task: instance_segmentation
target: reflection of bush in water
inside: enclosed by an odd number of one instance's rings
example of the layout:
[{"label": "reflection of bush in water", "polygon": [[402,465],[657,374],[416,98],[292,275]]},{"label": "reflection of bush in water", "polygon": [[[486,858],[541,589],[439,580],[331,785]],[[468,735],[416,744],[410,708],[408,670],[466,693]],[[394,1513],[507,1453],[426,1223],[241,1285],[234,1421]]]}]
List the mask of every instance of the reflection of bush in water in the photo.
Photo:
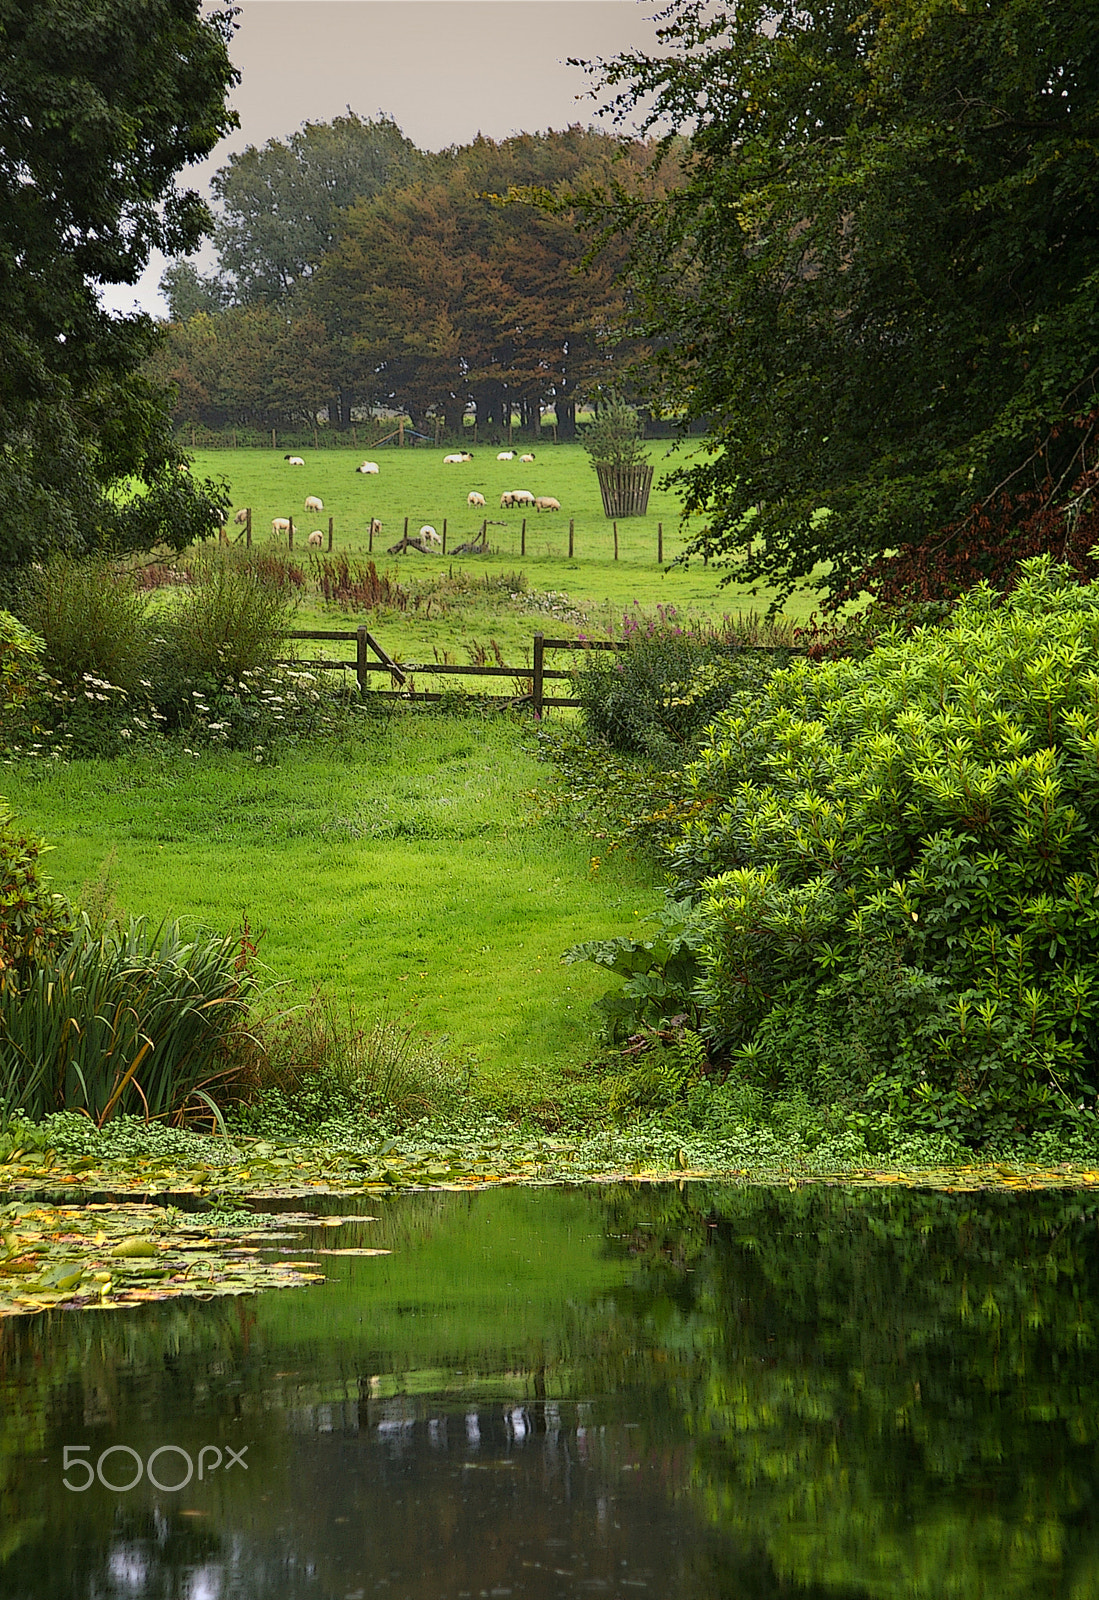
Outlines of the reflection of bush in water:
[{"label": "reflection of bush in water", "polygon": [[624,1352],[642,1347],[636,1323],[662,1329],[667,1385],[699,1446],[695,1477],[711,1526],[742,1544],[762,1548],[781,1577],[860,1595],[1013,1596],[1099,1594],[1094,1515],[1099,1387],[1093,1350],[1099,1317],[1099,1258],[1094,1245],[1097,1206],[1087,1197],[1056,1193],[1036,1195],[727,1190],[621,1192],[608,1199],[609,1230],[650,1270],[615,1318]]}]

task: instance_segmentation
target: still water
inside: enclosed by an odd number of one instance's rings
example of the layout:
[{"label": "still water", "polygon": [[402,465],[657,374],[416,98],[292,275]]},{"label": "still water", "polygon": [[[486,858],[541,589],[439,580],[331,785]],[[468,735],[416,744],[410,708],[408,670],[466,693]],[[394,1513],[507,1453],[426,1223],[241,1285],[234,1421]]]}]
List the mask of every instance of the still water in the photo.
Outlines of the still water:
[{"label": "still water", "polygon": [[297,1261],[321,1250],[377,1249],[389,1255],[316,1254],[324,1285],[239,1299],[9,1320],[0,1325],[0,1595],[29,1600],[445,1600],[514,1596],[518,1600],[773,1600],[780,1597],[1043,1597],[1099,1600],[1099,1212],[1089,1197],[813,1189],[768,1191],[692,1185],[408,1195],[312,1205],[344,1220],[335,1226],[295,1221],[280,1248]]}]

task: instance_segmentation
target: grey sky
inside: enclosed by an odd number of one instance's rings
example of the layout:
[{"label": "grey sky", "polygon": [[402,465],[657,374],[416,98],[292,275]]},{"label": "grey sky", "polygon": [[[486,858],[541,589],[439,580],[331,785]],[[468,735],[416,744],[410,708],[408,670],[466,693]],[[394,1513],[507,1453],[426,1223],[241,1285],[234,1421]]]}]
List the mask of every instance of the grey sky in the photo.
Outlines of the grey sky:
[{"label": "grey sky", "polygon": [[[654,51],[658,0],[242,0],[232,55],[243,79],[231,97],[242,127],[219,145],[211,157],[182,176],[181,182],[206,192],[209,178],[233,151],[289,135],[305,121],[328,121],[350,109],[366,118],[384,111],[420,148],[435,149],[471,140],[478,132],[499,140],[517,132],[599,123],[586,74],[565,64],[568,56],[595,60],[636,46]],[[111,309],[167,311],[155,288],[165,263],[157,259],[137,286],[114,289],[103,297]]]}]

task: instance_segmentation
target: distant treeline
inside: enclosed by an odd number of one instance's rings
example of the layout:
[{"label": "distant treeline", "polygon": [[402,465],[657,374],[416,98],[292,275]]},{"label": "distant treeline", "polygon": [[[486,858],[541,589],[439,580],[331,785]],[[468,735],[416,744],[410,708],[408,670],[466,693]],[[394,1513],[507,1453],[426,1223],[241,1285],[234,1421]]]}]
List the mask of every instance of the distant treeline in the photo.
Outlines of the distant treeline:
[{"label": "distant treeline", "polygon": [[576,434],[576,408],[610,386],[628,386],[630,367],[645,351],[632,329],[623,237],[611,241],[584,263],[593,240],[577,232],[571,211],[546,209],[515,193],[552,195],[618,186],[639,194],[659,195],[677,170],[674,154],[653,170],[654,146],[578,127],[495,142],[484,138],[434,154],[419,151],[386,117],[367,122],[352,114],[233,156],[215,177],[217,269],[205,278],[186,260],[170,264],[162,281],[172,319],[150,372],[176,388],[175,423],[215,430],[313,429],[321,421],[344,432],[376,407],[404,413],[417,430],[455,435],[472,408],[480,432],[537,427],[543,407],[553,406],[559,438]]}]

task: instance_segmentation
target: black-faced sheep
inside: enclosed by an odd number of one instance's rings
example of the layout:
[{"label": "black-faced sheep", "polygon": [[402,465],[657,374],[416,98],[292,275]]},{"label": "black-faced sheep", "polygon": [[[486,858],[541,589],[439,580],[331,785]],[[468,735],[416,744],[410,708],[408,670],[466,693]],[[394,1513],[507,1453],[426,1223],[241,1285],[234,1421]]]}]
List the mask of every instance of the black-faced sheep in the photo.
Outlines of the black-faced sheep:
[{"label": "black-faced sheep", "polygon": [[503,451],[498,453],[496,459],[499,461],[512,461],[515,457],[515,451]]},{"label": "black-faced sheep", "polygon": [[364,461],[360,466],[355,469],[357,473],[364,474],[378,474],[380,469],[377,463],[370,461]]},{"label": "black-faced sheep", "polygon": [[295,466],[305,466],[304,458],[292,455],[285,455],[284,460],[289,464]]},{"label": "black-faced sheep", "polygon": [[529,464],[535,462],[535,457],[533,453],[527,453],[519,456],[520,462]]}]

